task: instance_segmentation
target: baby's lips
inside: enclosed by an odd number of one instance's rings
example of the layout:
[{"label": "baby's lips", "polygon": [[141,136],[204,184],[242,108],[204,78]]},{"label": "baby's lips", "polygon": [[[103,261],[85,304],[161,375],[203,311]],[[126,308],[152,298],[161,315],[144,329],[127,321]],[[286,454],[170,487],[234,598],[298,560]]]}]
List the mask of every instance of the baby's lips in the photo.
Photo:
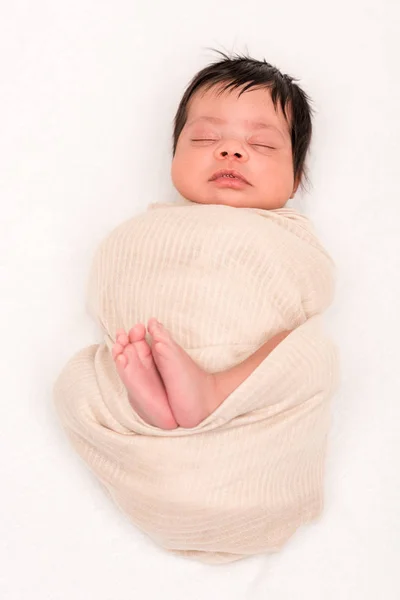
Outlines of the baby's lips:
[{"label": "baby's lips", "polygon": [[231,175],[245,182],[245,183],[249,183],[245,177],[244,178],[243,174],[236,170],[232,169],[220,169],[214,173],[210,179],[210,181],[213,181],[225,175]]}]

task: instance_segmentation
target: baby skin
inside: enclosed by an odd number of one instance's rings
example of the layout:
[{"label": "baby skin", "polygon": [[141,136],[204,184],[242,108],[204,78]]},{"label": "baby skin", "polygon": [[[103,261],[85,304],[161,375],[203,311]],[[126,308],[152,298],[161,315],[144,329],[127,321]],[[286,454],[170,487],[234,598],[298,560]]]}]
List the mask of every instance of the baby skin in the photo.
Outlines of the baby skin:
[{"label": "baby skin", "polygon": [[137,324],[127,333],[123,330],[118,330],[112,353],[118,373],[127,390],[130,403],[139,416],[148,423],[161,429],[170,430],[178,427],[193,428],[213,412],[255,369],[268,355],[290,332],[286,331],[278,334],[257,350],[252,356],[233,368],[223,372],[213,374],[202,370],[175,341],[165,327],[155,319],[150,319],[147,329],[153,341],[150,347],[146,339],[146,327],[142,324]]}]

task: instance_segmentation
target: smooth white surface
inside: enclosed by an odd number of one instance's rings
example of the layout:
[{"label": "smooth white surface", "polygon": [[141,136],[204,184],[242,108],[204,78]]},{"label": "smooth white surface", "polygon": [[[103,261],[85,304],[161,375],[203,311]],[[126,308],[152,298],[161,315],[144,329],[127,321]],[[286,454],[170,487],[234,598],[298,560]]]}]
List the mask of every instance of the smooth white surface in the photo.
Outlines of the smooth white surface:
[{"label": "smooth white surface", "polygon": [[[3,2],[0,14],[0,271],[1,375],[2,395],[0,529],[0,597],[5,600],[73,600],[172,599],[367,600],[399,598],[400,521],[399,432],[400,413],[399,324],[399,117],[400,93],[397,61],[400,11],[396,0],[339,0],[330,4],[309,0],[281,3],[226,0],[147,2],[76,0],[61,2]],[[172,194],[169,172],[172,119],[184,87],[196,71],[215,58],[209,46],[263,57],[297,78],[311,96],[317,111],[310,167],[313,189],[294,203],[310,215],[338,266],[337,298],[326,319],[342,353],[342,387],[335,400],[327,474],[326,510],[320,522],[298,533],[280,554],[221,567],[210,567],[169,556],[138,533],[106,497],[98,483],[71,450],[61,430],[52,405],[51,390],[57,374],[73,352],[98,340],[97,330],[85,311],[85,289],[91,257],[100,240],[116,225],[153,202]]]}]

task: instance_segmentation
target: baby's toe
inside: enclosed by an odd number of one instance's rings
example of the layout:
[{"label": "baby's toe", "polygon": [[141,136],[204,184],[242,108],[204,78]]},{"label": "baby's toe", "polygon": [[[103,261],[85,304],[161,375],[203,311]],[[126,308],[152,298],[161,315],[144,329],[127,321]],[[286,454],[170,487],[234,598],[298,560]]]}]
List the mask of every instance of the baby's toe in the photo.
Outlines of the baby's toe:
[{"label": "baby's toe", "polygon": [[119,354],[120,355],[123,351],[124,347],[119,343],[118,342],[114,344],[112,348],[112,355],[114,359],[115,360]]},{"label": "baby's toe", "polygon": [[127,357],[123,354],[125,353],[122,353],[118,355],[115,360],[116,360],[116,364],[117,366],[122,368],[125,369],[128,363]]},{"label": "baby's toe", "polygon": [[119,333],[116,338],[116,342],[120,344],[120,345],[124,347],[128,345],[129,343],[129,339],[128,335],[124,332],[120,333]]},{"label": "baby's toe", "polygon": [[134,367],[140,366],[140,362],[137,351],[134,345],[133,344],[129,344],[124,348],[123,353],[127,360],[127,363]]},{"label": "baby's toe", "polygon": [[166,343],[163,341],[158,341],[153,344],[153,348],[152,348],[154,355],[155,359],[159,358],[160,357],[164,359],[169,359],[173,358],[174,355],[173,350],[170,344]]},{"label": "baby's toe", "polygon": [[160,322],[155,319],[151,319],[148,324],[148,329],[150,333],[155,340],[165,341],[166,342],[170,340],[171,338],[168,332],[165,328]]},{"label": "baby's toe", "polygon": [[154,318],[151,318],[148,322],[148,331],[151,333],[157,326],[158,321]]},{"label": "baby's toe", "polygon": [[135,325],[129,332],[129,339],[131,343],[134,343],[144,339],[146,334],[146,330],[144,325],[140,323],[140,324]]}]

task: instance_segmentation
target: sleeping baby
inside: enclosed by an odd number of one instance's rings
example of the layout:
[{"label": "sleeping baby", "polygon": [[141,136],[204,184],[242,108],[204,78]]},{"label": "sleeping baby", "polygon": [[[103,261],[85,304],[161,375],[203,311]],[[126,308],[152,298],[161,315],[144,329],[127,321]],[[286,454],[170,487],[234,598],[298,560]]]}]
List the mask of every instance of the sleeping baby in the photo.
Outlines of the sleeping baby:
[{"label": "sleeping baby", "polygon": [[286,205],[305,178],[305,160],[312,136],[311,110],[308,97],[292,79],[263,60],[226,56],[200,71],[186,88],[175,118],[171,179],[179,195],[179,201],[152,204],[148,210],[117,227],[101,244],[94,259],[89,286],[89,305],[104,334],[104,340],[75,354],[58,379],[55,390],[57,408],[70,441],[115,500],[134,523],[167,550],[209,562],[224,562],[279,548],[299,526],[321,514],[323,494],[323,469],[329,421],[329,402],[337,383],[337,355],[320,318],[333,299],[333,263],[317,238],[308,219]]}]

